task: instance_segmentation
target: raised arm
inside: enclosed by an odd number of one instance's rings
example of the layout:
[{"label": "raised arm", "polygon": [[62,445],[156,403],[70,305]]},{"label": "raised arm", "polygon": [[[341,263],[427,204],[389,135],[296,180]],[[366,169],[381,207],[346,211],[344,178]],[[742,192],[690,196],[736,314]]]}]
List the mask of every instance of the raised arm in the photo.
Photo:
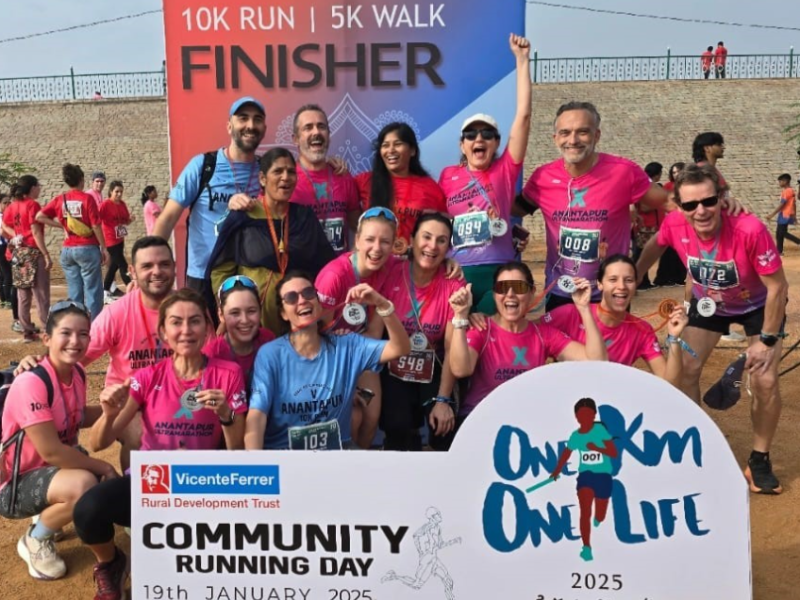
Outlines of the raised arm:
[{"label": "raised arm", "polygon": [[530,43],[526,38],[510,33],[509,42],[510,48],[516,59],[516,77],[517,97],[515,117],[511,127],[507,148],[515,163],[523,162],[527,148],[531,117],[531,97],[530,54]]}]

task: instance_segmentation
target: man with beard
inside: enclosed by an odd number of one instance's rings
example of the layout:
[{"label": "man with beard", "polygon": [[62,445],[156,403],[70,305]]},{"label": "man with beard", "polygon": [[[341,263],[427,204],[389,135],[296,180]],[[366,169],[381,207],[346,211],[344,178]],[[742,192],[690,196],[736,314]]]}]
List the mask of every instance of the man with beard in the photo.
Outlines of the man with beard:
[{"label": "man with beard", "polygon": [[[652,182],[640,167],[628,159],[595,151],[600,138],[600,116],[594,105],[588,102],[569,102],[558,109],[555,120],[553,139],[563,158],[541,166],[534,171],[524,188],[522,198],[518,197],[517,208],[528,214],[540,208],[545,219],[547,252],[545,276],[548,290],[547,311],[571,302],[571,282],[574,277],[587,278],[595,288],[599,263],[608,255],[630,253],[630,205],[638,203],[652,210],[661,207],[667,200],[668,193],[660,186]],[[594,289],[593,301],[600,301],[600,291]]]},{"label": "man with beard", "polygon": [[[155,225],[154,234],[167,240],[185,209],[190,209],[191,215],[188,225],[188,261],[185,285],[202,293],[205,285],[204,274],[209,257],[216,240],[216,227],[226,216],[230,199],[241,196],[246,200],[259,195],[260,187],[258,175],[259,169],[256,151],[266,132],[265,110],[263,104],[254,98],[247,96],[236,100],[230,108],[227,129],[230,136],[230,144],[212,153],[200,154],[192,158],[180,175]],[[206,178],[210,170],[211,178]]]},{"label": "man with beard", "polygon": [[[137,285],[135,289],[104,309],[92,323],[90,334],[91,338],[83,363],[85,367],[108,353],[109,360],[104,387],[122,383],[136,371],[153,364],[173,352],[162,345],[158,332],[158,317],[160,304],[172,293],[175,279],[175,263],[171,249],[167,241],[158,236],[144,236],[133,244],[130,274]],[[128,468],[130,451],[139,447],[141,435],[141,423],[137,417],[128,427],[123,438],[120,458],[123,469]],[[44,357],[28,357],[23,358],[17,372],[31,368]]]},{"label": "man with beard", "polygon": [[298,181],[290,202],[309,206],[313,208],[335,252],[339,255],[347,249],[349,232],[357,229],[360,206],[358,191],[354,178],[347,172],[337,174],[332,166],[328,164],[327,156],[330,142],[330,133],[327,116],[318,105],[310,104],[301,107],[295,114],[293,124],[293,140],[299,150],[298,173]]}]

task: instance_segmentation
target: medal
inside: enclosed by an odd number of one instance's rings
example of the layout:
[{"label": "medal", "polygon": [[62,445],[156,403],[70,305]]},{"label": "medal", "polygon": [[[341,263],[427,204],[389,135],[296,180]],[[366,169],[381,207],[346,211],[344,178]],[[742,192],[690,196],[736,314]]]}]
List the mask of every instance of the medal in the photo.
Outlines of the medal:
[{"label": "medal", "polygon": [[572,277],[566,275],[562,275],[557,281],[558,288],[568,294],[571,294],[575,291],[576,287],[575,283]]},{"label": "medal", "polygon": [[355,326],[363,325],[366,321],[367,315],[366,311],[362,305],[355,303],[350,303],[344,306],[342,314],[344,320],[348,325]]},{"label": "medal", "polygon": [[506,234],[508,230],[508,223],[504,219],[500,218],[495,218],[490,221],[490,231],[493,237],[500,237]]},{"label": "medal", "polygon": [[179,401],[182,411],[196,412],[202,409],[203,405],[197,400],[196,396],[199,389],[195,387],[194,389],[186,390],[180,397]]},{"label": "medal", "polygon": [[421,332],[417,332],[410,337],[410,341],[412,350],[417,351],[421,351],[426,349],[427,345],[427,339],[425,335]]},{"label": "medal", "polygon": [[706,296],[700,299],[697,304],[697,313],[703,317],[710,317],[714,315],[716,311],[717,307],[716,302],[711,298]]},{"label": "medal", "polygon": [[658,307],[658,315],[665,319],[668,319],[677,306],[677,304],[674,300],[670,299],[666,299],[661,301]]},{"label": "medal", "polygon": [[408,247],[408,243],[403,237],[399,237],[395,239],[393,246],[393,254],[403,255],[407,253]]}]

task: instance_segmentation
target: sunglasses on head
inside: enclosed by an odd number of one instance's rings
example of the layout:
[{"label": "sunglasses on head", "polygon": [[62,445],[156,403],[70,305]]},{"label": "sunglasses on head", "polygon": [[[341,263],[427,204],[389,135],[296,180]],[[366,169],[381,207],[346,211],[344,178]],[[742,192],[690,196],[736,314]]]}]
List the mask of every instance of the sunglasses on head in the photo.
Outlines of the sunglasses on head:
[{"label": "sunglasses on head", "polygon": [[285,305],[296,305],[301,297],[309,302],[318,298],[317,291],[313,286],[309,286],[299,291],[292,291],[288,292],[280,298]]},{"label": "sunglasses on head", "polygon": [[223,283],[222,283],[218,291],[218,298],[221,298],[222,294],[231,291],[237,286],[247,288],[258,291],[257,285],[250,277],[239,275],[228,277]]},{"label": "sunglasses on head", "polygon": [[506,295],[509,290],[511,290],[518,295],[529,293],[534,287],[526,281],[522,280],[505,280],[495,282],[493,288],[494,292],[500,295]]},{"label": "sunglasses on head", "polygon": [[477,139],[479,134],[483,140],[489,141],[501,138],[500,137],[499,133],[495,130],[491,128],[484,128],[482,129],[469,129],[462,132],[462,139],[473,141]]},{"label": "sunglasses on head", "polygon": [[387,208],[383,207],[374,207],[366,210],[359,218],[359,225],[364,219],[368,219],[378,217],[383,217],[392,222],[397,223],[396,217],[392,211]]},{"label": "sunglasses on head", "polygon": [[74,308],[84,314],[87,318],[91,319],[91,314],[87,307],[82,303],[70,300],[63,300],[51,305],[48,315],[48,319],[51,316],[63,311]]},{"label": "sunglasses on head", "polygon": [[717,205],[719,201],[719,196],[712,196],[700,200],[692,201],[682,201],[680,204],[681,209],[686,212],[690,212],[695,211],[701,204],[708,209]]}]

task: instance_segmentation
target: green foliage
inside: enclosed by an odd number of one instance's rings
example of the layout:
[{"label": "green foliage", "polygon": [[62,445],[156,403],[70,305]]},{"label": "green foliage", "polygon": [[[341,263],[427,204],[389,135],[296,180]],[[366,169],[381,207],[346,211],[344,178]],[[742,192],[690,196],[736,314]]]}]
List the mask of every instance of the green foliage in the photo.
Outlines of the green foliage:
[{"label": "green foliage", "polygon": [[11,153],[0,153],[0,188],[8,187],[15,182],[18,177],[24,174],[33,172],[35,169],[13,159]]}]

